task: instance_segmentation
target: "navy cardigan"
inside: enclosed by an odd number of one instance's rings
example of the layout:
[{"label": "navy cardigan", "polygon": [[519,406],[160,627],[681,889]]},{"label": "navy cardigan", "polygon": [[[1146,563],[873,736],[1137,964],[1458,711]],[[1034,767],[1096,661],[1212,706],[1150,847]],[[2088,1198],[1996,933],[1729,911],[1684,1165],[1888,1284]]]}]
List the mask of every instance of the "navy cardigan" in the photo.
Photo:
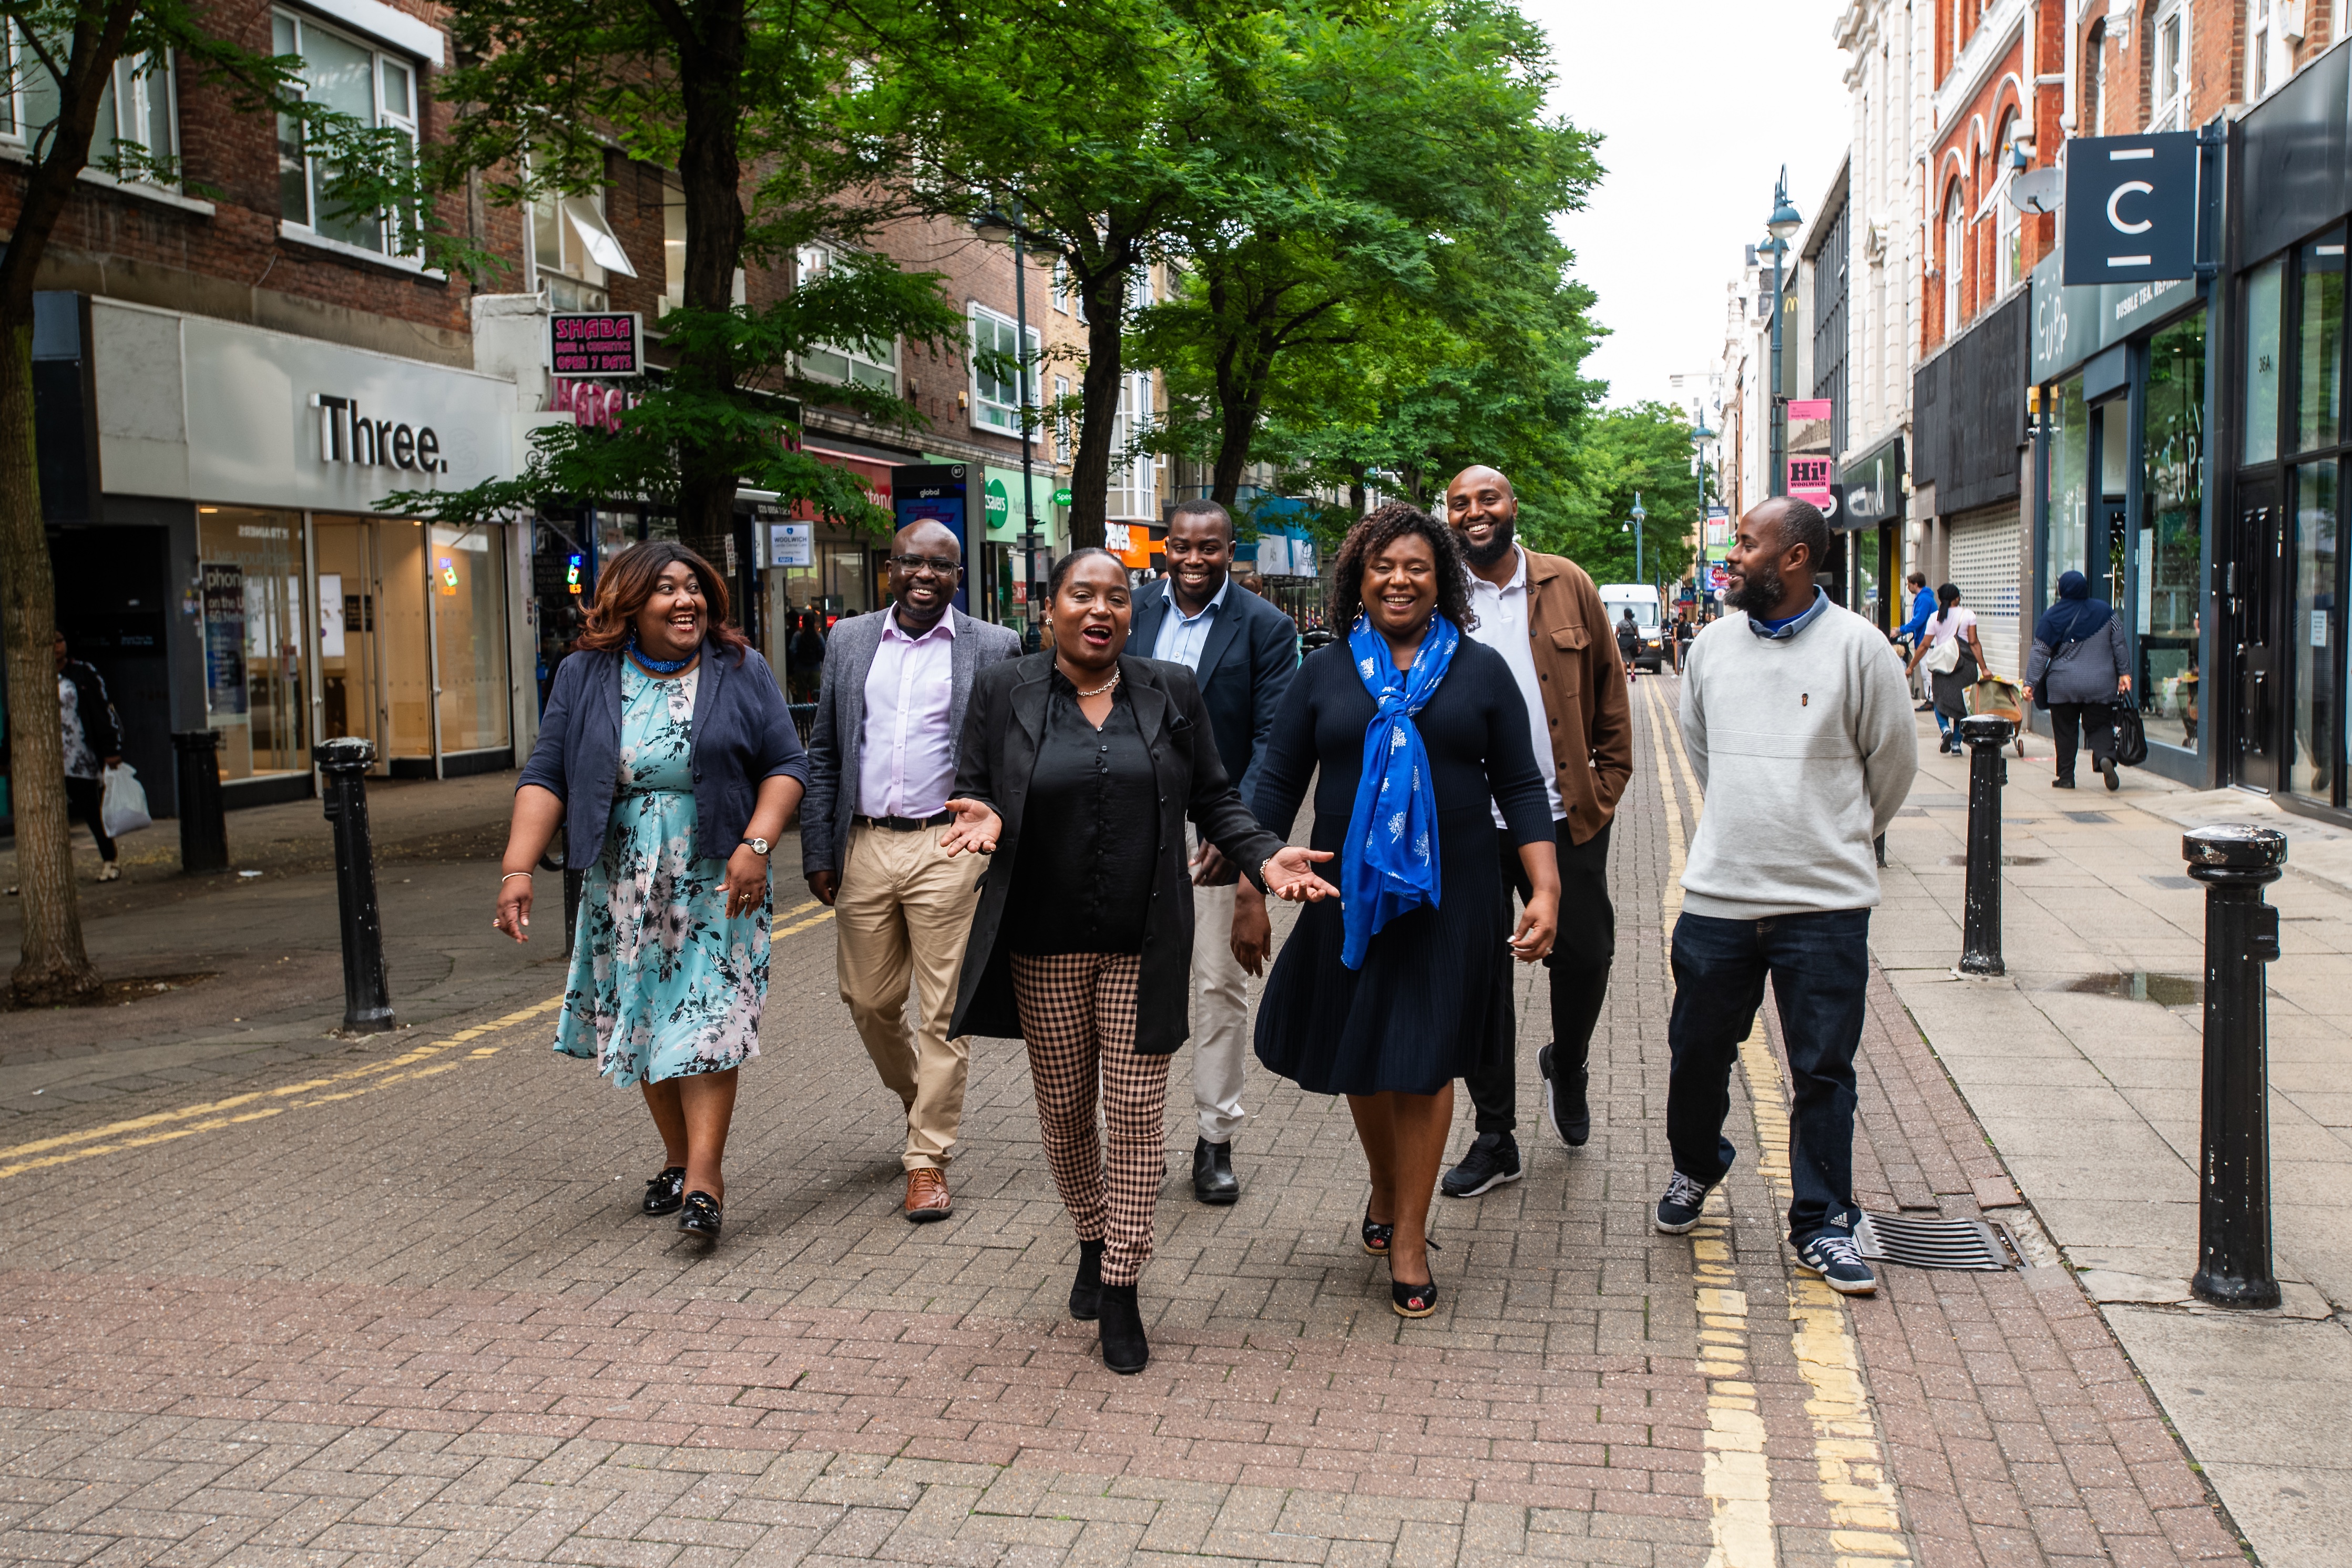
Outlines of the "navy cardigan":
[{"label": "navy cardigan", "polygon": [[[746,648],[739,664],[735,653],[711,642],[703,650],[692,718],[691,754],[698,853],[723,862],[739,847],[754,810],[758,788],[765,779],[782,774],[808,782],[807,761],[782,694],[761,655]],[[539,785],[566,802],[566,865],[585,871],[600,855],[617,785],[622,715],[620,653],[581,650],[560,664],[541,719],[541,733],[518,785]]]}]

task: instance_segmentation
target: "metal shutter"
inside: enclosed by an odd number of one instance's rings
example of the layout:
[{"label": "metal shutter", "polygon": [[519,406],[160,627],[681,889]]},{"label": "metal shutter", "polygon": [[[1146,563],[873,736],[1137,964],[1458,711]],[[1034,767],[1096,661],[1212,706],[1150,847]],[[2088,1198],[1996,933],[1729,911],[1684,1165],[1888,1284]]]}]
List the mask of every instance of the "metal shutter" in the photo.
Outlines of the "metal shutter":
[{"label": "metal shutter", "polygon": [[1973,610],[1978,617],[1979,640],[1991,672],[2012,681],[2021,678],[2021,528],[2019,512],[2013,506],[1958,516],[1951,523],[1949,559],[1952,581],[1961,590],[1963,607]]}]

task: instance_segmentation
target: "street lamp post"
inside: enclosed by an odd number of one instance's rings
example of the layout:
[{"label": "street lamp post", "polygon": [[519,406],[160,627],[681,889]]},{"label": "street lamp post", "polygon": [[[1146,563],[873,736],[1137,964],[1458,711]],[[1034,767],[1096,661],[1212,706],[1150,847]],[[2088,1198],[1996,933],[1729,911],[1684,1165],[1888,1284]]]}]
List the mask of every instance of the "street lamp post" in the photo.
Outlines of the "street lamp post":
[{"label": "street lamp post", "polygon": [[1695,598],[1705,586],[1705,575],[1697,569],[1706,562],[1706,537],[1708,517],[1705,446],[1707,442],[1716,439],[1717,434],[1706,427],[1703,407],[1700,407],[1691,438],[1695,454],[1695,472],[1697,494],[1696,553],[1696,560],[1692,571]]},{"label": "street lamp post", "polygon": [[1785,400],[1782,382],[1784,261],[1789,238],[1801,227],[1802,218],[1788,198],[1785,164],[1776,185],[1774,208],[1766,226],[1769,238],[1765,247],[1773,256],[1773,277],[1769,345],[1770,440],[1768,495],[1775,497],[1785,494]]},{"label": "street lamp post", "polygon": [[1646,582],[1643,562],[1643,527],[1647,514],[1641,502],[1640,494],[1637,489],[1630,514],[1636,547],[1636,570],[1634,578],[1635,582]]}]

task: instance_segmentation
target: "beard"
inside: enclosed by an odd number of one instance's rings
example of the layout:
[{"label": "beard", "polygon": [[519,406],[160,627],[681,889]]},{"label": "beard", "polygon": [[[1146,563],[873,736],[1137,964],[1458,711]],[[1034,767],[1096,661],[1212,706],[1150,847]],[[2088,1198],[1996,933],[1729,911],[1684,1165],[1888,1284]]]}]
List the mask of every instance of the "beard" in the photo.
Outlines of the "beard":
[{"label": "beard", "polygon": [[1765,617],[1783,601],[1786,591],[1785,581],[1772,563],[1760,563],[1742,576],[1738,587],[1728,591],[1725,601],[1727,607],[1757,617]]},{"label": "beard", "polygon": [[1481,569],[1495,565],[1507,557],[1515,544],[1515,517],[1511,519],[1496,519],[1492,537],[1485,547],[1474,547],[1465,540],[1464,546],[1465,557],[1473,567]]}]

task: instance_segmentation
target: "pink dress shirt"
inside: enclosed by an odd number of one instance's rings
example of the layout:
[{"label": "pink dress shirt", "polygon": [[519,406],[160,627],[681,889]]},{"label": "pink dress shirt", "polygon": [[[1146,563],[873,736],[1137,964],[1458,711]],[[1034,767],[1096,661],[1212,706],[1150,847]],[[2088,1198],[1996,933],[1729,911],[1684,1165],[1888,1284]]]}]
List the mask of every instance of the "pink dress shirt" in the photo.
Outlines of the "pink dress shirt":
[{"label": "pink dress shirt", "polygon": [[866,816],[924,819],[940,812],[951,793],[955,771],[951,727],[953,612],[919,637],[908,637],[899,627],[895,606],[889,612],[866,684],[856,811]]}]

